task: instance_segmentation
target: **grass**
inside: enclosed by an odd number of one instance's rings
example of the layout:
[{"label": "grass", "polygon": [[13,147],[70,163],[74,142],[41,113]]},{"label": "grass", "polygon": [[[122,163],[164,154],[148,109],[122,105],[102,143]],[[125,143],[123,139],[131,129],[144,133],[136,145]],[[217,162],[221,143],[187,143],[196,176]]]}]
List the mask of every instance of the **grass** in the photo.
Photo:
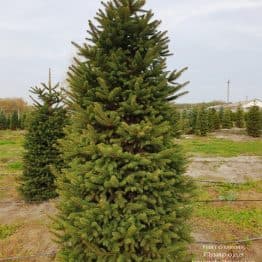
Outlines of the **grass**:
[{"label": "grass", "polygon": [[21,161],[23,149],[24,132],[22,131],[14,131],[8,130],[6,131],[0,131],[0,174],[3,173],[3,174],[13,172],[17,172],[21,171],[22,167],[22,163]]},{"label": "grass", "polygon": [[[239,231],[249,231],[255,234],[262,234],[262,208],[260,203],[244,205],[240,203],[235,203],[229,206],[226,204],[209,203],[209,204],[198,203],[195,207],[194,214],[195,218],[199,219],[204,219],[209,225],[211,230],[213,225],[219,223],[224,228],[230,227],[230,230],[238,232]],[[245,183],[240,184],[236,184],[224,183],[220,185],[210,185],[206,186],[202,185],[198,187],[197,199],[204,200],[216,199],[227,200],[235,200],[241,198],[240,194],[243,193],[248,195],[251,194],[257,198],[261,199],[262,187],[262,180],[258,181],[249,181]],[[221,233],[225,232],[221,228]]]},{"label": "grass", "polygon": [[18,161],[16,162],[12,162],[7,165],[8,168],[12,170],[17,170],[15,171],[19,170],[22,170],[23,164],[22,166],[22,162]]},{"label": "grass", "polygon": [[234,184],[227,183],[223,183],[223,186],[217,186],[216,189],[221,193],[223,193],[233,191],[239,193],[239,192],[248,191],[253,191],[258,193],[262,193],[262,180],[258,180],[260,181],[249,181],[244,183]]},{"label": "grass", "polygon": [[13,141],[5,140],[1,140],[0,142],[0,146],[7,145],[12,145],[17,144]]},{"label": "grass", "polygon": [[18,225],[1,225],[0,223],[0,239],[4,239],[14,234],[18,228],[20,226]]},{"label": "grass", "polygon": [[230,206],[218,206],[202,205],[198,205],[195,209],[195,216],[207,219],[212,220],[212,223],[216,223],[216,221],[222,222],[228,225],[231,225],[240,229],[247,230],[251,230],[253,233],[260,234],[262,233],[262,208],[247,208],[237,209]]},{"label": "grass", "polygon": [[241,155],[245,155],[262,156],[262,140],[254,141],[235,141],[224,139],[215,138],[209,137],[195,137],[191,139],[182,139],[180,143],[182,144],[186,152],[194,154],[194,155],[213,156],[232,157]]}]

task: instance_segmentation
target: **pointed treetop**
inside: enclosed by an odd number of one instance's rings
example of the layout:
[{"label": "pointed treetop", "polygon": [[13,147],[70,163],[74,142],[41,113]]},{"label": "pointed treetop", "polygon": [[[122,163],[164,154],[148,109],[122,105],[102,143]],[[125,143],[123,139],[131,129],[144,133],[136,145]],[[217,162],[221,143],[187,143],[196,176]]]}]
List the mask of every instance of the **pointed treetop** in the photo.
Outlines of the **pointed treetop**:
[{"label": "pointed treetop", "polygon": [[49,68],[49,72],[48,81],[48,85],[51,90],[51,68]]},{"label": "pointed treetop", "polygon": [[48,78],[48,82],[47,84],[43,83],[41,83],[41,87],[31,87],[30,92],[38,97],[37,98],[37,99],[31,96],[30,97],[33,101],[35,106],[39,107],[44,105],[48,105],[48,107],[56,106],[62,102],[64,100],[63,91],[60,87],[59,83],[58,83],[53,86],[52,85],[52,80],[51,69],[49,68]]}]

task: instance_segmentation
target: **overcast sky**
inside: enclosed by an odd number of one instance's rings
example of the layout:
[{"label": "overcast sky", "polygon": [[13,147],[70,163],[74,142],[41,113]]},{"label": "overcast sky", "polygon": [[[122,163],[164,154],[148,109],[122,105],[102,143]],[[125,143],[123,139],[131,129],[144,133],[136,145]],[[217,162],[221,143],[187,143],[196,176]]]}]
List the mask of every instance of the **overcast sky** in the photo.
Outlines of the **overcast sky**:
[{"label": "overcast sky", "polygon": [[[146,8],[154,10],[155,17],[162,20],[161,29],[168,30],[170,41],[170,49],[175,55],[168,59],[169,70],[186,66],[190,67],[181,80],[188,80],[192,83],[186,88],[191,92],[177,102],[194,102],[216,100],[226,100],[226,80],[231,79],[231,100],[235,101],[262,97],[262,0],[147,0]],[[41,82],[46,81],[49,67],[51,66],[54,80],[62,82],[66,76],[67,69],[76,51],[70,41],[82,43],[86,35],[87,21],[93,18],[97,10],[101,5],[99,0],[0,0],[0,97],[22,97],[28,100],[28,88]]]}]

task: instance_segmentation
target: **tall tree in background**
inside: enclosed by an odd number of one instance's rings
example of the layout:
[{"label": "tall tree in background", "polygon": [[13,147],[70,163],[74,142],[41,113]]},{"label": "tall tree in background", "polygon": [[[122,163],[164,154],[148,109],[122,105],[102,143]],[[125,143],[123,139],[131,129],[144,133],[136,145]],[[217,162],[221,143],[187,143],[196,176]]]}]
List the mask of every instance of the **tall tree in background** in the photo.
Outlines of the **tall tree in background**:
[{"label": "tall tree in background", "polygon": [[245,124],[244,113],[243,109],[240,107],[238,107],[238,108],[235,115],[235,123],[236,127],[241,128],[243,128]]},{"label": "tall tree in background", "polygon": [[49,80],[48,85],[44,84],[40,87],[31,88],[30,92],[38,98],[36,99],[32,97],[34,104],[34,110],[32,113],[30,124],[25,139],[24,150],[25,148],[24,159],[24,168],[20,183],[20,191],[26,200],[38,200],[40,201],[55,197],[57,195],[55,191],[54,175],[51,171],[51,165],[58,169],[62,168],[63,161],[57,147],[57,141],[64,136],[63,130],[66,120],[66,112],[62,105],[63,96],[58,83],[54,86],[51,85],[51,75],[49,72]]},{"label": "tall tree in background", "polygon": [[261,136],[262,122],[262,113],[258,106],[255,106],[251,107],[247,115],[247,117],[246,126],[248,135],[255,137],[257,137]]},{"label": "tall tree in background", "polygon": [[190,201],[193,184],[190,179],[183,174],[185,170],[185,159],[179,145],[174,144],[176,117],[171,102],[184,93],[177,93],[185,84],[178,84],[177,80],[184,70],[168,72],[166,66],[166,57],[170,54],[168,50],[168,40],[166,33],[158,30],[160,22],[152,20],[153,12],[144,10],[144,0],[115,0],[104,4],[105,10],[99,10],[96,18],[98,26],[89,21],[89,41],[81,46],[77,46],[81,59],[76,58],[69,71],[69,79],[72,116],[62,145],[65,160],[68,165],[58,177],[59,211],[56,221],[56,233],[61,249],[57,257],[62,261],[181,261],[186,261],[186,245],[190,238],[187,222],[190,211]]}]

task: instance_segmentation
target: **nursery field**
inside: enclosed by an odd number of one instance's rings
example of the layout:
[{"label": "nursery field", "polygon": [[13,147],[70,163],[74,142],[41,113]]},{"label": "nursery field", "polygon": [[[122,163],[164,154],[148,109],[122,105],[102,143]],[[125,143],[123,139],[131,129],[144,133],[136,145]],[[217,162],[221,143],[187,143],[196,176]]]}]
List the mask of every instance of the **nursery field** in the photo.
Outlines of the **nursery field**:
[{"label": "nursery field", "polygon": [[[183,145],[185,151],[189,158],[187,174],[193,177],[198,186],[193,218],[190,222],[192,226],[193,238],[198,242],[191,245],[192,252],[195,256],[194,261],[223,261],[214,256],[224,253],[231,256],[223,260],[232,261],[260,261],[262,254],[261,248],[262,240],[246,241],[251,238],[258,238],[262,236],[262,202],[256,201],[262,199],[262,143],[261,139],[250,138],[241,133],[235,134],[225,133],[221,131],[203,138],[188,136],[177,141]],[[55,200],[49,201],[39,204],[24,204],[16,190],[19,177],[22,171],[22,148],[24,131],[0,131],[0,261],[8,261],[1,258],[12,257],[22,257],[17,261],[54,261],[52,255],[56,249],[56,245],[52,240],[52,236],[48,229],[50,222],[49,216],[55,215]],[[225,243],[226,241],[245,240],[239,243]],[[210,200],[217,200],[217,202],[205,202]],[[35,257],[27,257],[35,254],[39,255]],[[214,244],[221,241],[224,243]]]}]

